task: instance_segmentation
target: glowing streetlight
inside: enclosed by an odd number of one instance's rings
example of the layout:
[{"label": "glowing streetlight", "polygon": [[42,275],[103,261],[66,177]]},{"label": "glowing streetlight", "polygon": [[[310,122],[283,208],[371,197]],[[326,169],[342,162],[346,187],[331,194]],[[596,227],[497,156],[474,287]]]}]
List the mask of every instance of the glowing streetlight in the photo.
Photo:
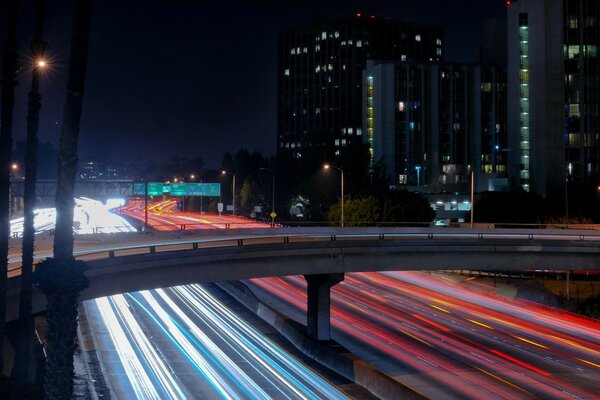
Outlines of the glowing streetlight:
[{"label": "glowing streetlight", "polygon": [[236,181],[236,175],[233,173],[229,172],[225,170],[222,170],[222,175],[224,175],[228,174],[232,176],[232,216],[235,217],[235,201]]},{"label": "glowing streetlight", "polygon": [[11,165],[11,169],[14,171],[16,171],[18,168],[18,164],[16,163],[12,163]]},{"label": "glowing streetlight", "polygon": [[329,164],[325,164],[324,163],[323,168],[327,170],[331,168],[338,170],[341,174],[341,227],[344,227],[344,173],[343,169],[340,168]]},{"label": "glowing streetlight", "polygon": [[196,176],[193,174],[191,174],[190,177],[191,180],[195,179]]},{"label": "glowing streetlight", "polygon": [[36,62],[36,63],[39,68],[43,68],[46,67],[47,64],[45,60],[41,59]]}]

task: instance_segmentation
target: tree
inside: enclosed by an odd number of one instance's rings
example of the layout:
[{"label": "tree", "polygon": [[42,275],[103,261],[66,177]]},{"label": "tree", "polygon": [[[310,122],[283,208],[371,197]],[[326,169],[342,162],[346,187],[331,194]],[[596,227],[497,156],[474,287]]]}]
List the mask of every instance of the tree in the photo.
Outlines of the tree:
[{"label": "tree", "polygon": [[[344,205],[344,225],[348,227],[364,226],[375,225],[375,223],[380,221],[381,215],[381,209],[376,198],[372,196],[365,197],[367,198],[349,199],[345,200]],[[329,210],[328,216],[330,224],[335,225],[339,224],[341,220],[341,201],[332,206]]]},{"label": "tree", "polygon": [[46,399],[71,399],[73,390],[73,355],[76,345],[77,311],[77,301],[80,293],[87,285],[87,279],[84,274],[86,264],[73,258],[73,222],[75,177],[78,163],[77,150],[89,41],[92,7],[92,0],[74,0],[74,15],[67,86],[60,142],[56,202],[57,215],[54,245],[54,257],[41,262],[35,273],[35,281],[47,298],[47,362],[44,387]]},{"label": "tree", "polygon": [[[36,199],[35,187],[36,182],[39,114],[41,106],[41,97],[39,93],[39,82],[41,65],[34,64],[32,71],[31,89],[29,95],[27,123],[26,155],[25,164],[24,213],[21,284],[19,310],[18,331],[13,368],[11,375],[11,398],[16,399],[24,397],[28,391],[28,370],[31,358],[34,354],[34,321],[32,315],[32,282],[35,228],[34,227],[34,211]],[[36,32],[31,44],[32,58],[35,62],[44,58],[45,44],[42,38],[44,18],[44,0],[36,0]]]},{"label": "tree", "polygon": [[6,311],[6,288],[10,223],[9,218],[10,166],[12,143],[12,134],[14,99],[14,95],[16,83],[17,63],[17,55],[18,49],[16,37],[17,0],[11,0],[8,6],[8,31],[7,40],[4,46],[2,69],[2,85],[0,117],[0,371],[4,365],[2,344],[4,344]]},{"label": "tree", "polygon": [[401,190],[403,191],[389,191],[382,196],[381,200],[382,215],[381,222],[388,223],[407,223],[411,222],[418,223],[428,223],[432,221],[435,216],[435,212],[430,206],[426,198],[417,193]]}]

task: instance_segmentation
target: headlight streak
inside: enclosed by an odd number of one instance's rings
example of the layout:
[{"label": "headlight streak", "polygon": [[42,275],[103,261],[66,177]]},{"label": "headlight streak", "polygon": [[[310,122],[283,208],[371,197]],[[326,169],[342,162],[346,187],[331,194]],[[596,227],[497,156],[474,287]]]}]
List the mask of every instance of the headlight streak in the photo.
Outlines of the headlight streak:
[{"label": "headlight streak", "polygon": [[[135,232],[136,230],[129,222],[120,216],[115,214],[110,211],[114,206],[120,202],[125,202],[121,199],[109,199],[106,205],[99,201],[87,198],[75,198],[74,215],[74,232],[78,234],[93,234],[100,230],[102,233]],[[49,231],[55,228],[56,212],[55,208],[42,208],[34,210],[34,228],[36,233]],[[24,227],[24,217],[10,220],[10,229],[11,235],[22,236]]]},{"label": "headlight streak", "polygon": [[[276,383],[258,368],[258,365],[263,367],[287,387],[289,387],[297,396],[302,397],[302,393],[287,381],[280,376],[279,372],[274,369],[270,364],[270,360],[257,357],[245,346],[245,341],[237,338],[237,333],[222,324],[216,319],[221,319],[215,315],[211,315],[208,310],[197,301],[191,298],[191,293],[183,293],[183,287],[173,288],[176,295],[189,306],[191,311],[198,317],[204,319],[210,315],[208,319],[217,327],[212,330],[223,340],[243,359],[260,375],[277,389],[284,397],[289,398],[280,388]],[[193,329],[194,325],[184,316],[186,324],[190,327],[195,334],[197,334],[198,329]],[[249,354],[258,364],[256,365],[246,358]],[[242,349],[245,354],[235,348],[232,341]],[[226,334],[221,334],[218,329]],[[226,360],[231,364],[231,360]]]},{"label": "headlight streak", "polygon": [[160,400],[160,397],[148,375],[142,365],[129,340],[125,334],[109,302],[108,297],[96,299],[95,301],[104,324],[107,328],[118,355],[135,395],[136,399],[155,399]]},{"label": "headlight streak", "polygon": [[172,375],[170,370],[148,339],[145,333],[131,312],[128,304],[123,295],[116,295],[109,297],[128,329],[145,361],[147,362],[154,375],[157,379],[164,395],[159,396],[162,398],[177,399],[186,399],[187,397],[180,388],[178,383]]},{"label": "headlight streak", "polygon": [[185,337],[166,312],[147,291],[142,291],[138,292],[150,306],[152,310],[159,317],[157,318],[144,306],[129,293],[129,297],[133,300],[156,322],[159,327],[165,334],[180,350],[199,372],[204,376],[206,380],[221,397],[225,399],[243,399],[238,394],[233,392],[232,388],[228,384],[223,378],[196,349]]},{"label": "headlight streak", "polygon": [[[183,327],[171,318],[181,331],[199,348],[205,353],[213,363],[219,367],[223,373],[240,387],[248,397],[255,398],[268,398],[267,394],[251,380],[251,378],[244,372],[202,331],[197,327],[185,313],[167,295],[163,289],[157,289],[156,292],[162,300],[175,314],[186,325],[189,332]],[[202,315],[196,314],[205,324],[210,325],[210,322],[214,322],[212,316],[206,313],[202,313]]]},{"label": "headlight streak", "polygon": [[[250,348],[250,353],[255,359],[259,360],[266,357],[273,362],[273,365],[282,365],[288,368],[311,385],[319,389],[322,392],[314,394],[317,398],[322,398],[322,395],[329,399],[345,398],[346,397],[323,379],[278,346],[268,340],[235,314],[230,311],[207,291],[199,285],[192,285],[175,288],[179,291],[187,291],[191,293],[192,291],[201,296],[199,305],[210,304],[220,316],[215,313],[215,317],[220,319],[232,331],[238,331],[239,334],[230,336],[231,340],[241,341]],[[251,343],[250,338],[258,343],[257,344]],[[298,382],[294,378],[293,382]]]},{"label": "headlight streak", "polygon": [[[198,348],[206,354],[206,362],[220,370],[225,379],[230,380],[238,387],[243,398],[257,398],[266,399],[272,397],[255,384],[228,356],[222,348],[206,336],[207,331],[196,326],[189,316],[191,312],[202,321],[202,325],[218,336],[218,340],[224,340],[225,346],[246,361],[243,365],[250,366],[270,384],[270,388],[278,390],[284,398],[315,399],[345,399],[346,397],[334,387],[272,343],[230,311],[209,293],[199,286],[192,287],[179,287],[168,290],[186,305],[185,312],[172,300],[166,290],[147,291],[126,295],[136,306],[140,307],[177,346],[189,361],[195,360],[194,348]],[[227,384],[224,380],[219,380],[220,394],[226,398],[241,398],[229,387],[227,392],[222,392]],[[144,303],[137,299],[137,295],[143,298]],[[206,372],[206,364],[201,367]],[[211,378],[216,379],[215,375],[211,373]],[[181,320],[182,324],[178,323],[176,319]],[[308,382],[306,386],[302,381]]]}]

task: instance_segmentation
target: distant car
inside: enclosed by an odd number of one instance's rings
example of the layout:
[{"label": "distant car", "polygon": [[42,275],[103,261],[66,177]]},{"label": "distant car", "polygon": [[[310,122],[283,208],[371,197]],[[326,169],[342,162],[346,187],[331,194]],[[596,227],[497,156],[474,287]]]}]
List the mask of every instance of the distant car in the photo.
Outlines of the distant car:
[{"label": "distant car", "polygon": [[444,227],[448,226],[446,220],[442,219],[438,219],[434,221],[434,226],[439,227]]}]

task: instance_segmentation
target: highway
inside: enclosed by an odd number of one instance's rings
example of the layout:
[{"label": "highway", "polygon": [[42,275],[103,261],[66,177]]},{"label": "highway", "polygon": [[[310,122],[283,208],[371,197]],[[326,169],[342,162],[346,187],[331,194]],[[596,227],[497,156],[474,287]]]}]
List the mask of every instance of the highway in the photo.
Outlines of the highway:
[{"label": "highway", "polygon": [[200,285],[184,286],[111,296],[85,302],[84,306],[90,330],[106,379],[116,398],[131,399],[342,399],[349,398],[332,384],[270,338],[278,335],[272,332],[268,337],[234,312],[212,290]]},{"label": "highway", "polygon": [[[562,314],[529,304],[522,304],[467,291],[462,287],[435,279],[429,274],[413,272],[347,274],[345,281],[332,289],[332,317],[333,337],[355,353],[395,378],[430,398],[485,399],[559,398],[592,399],[600,397],[600,383],[596,378],[600,372],[600,322],[566,314]],[[297,322],[305,323],[306,283],[301,277],[251,279],[251,286],[277,309],[286,309]]]},{"label": "highway", "polygon": [[[177,200],[165,200],[148,204],[148,225],[159,231],[175,231],[180,230],[183,225],[186,230],[226,229],[253,228],[261,228],[268,227],[268,224],[254,221],[240,216],[233,217],[225,214],[218,215],[214,214],[202,214],[195,212],[186,212],[177,210]],[[144,200],[133,200],[117,210],[121,214],[133,218],[142,223],[145,221]]]},{"label": "highway", "polygon": [[[496,298],[466,290],[462,287],[421,272],[349,273],[345,281],[332,289],[332,337],[356,354],[410,387],[430,398],[481,399],[522,399],[526,398],[563,399],[600,399],[600,322],[568,314],[563,314],[530,304]],[[305,282],[301,277],[252,279],[250,285],[261,297],[278,309],[284,309],[296,320],[304,322],[306,305]]]},{"label": "highway", "polygon": [[[345,282],[333,288],[332,307],[333,337],[356,354],[405,384],[431,398],[480,399],[566,398],[593,399],[600,397],[600,326],[598,322],[533,306],[477,294],[455,285],[435,279],[429,274],[413,272],[347,274]],[[305,323],[306,292],[304,279],[296,277],[255,279],[251,281],[252,287],[278,310],[283,309],[299,322]],[[547,233],[512,233],[508,230],[457,231],[443,228],[435,236],[465,238],[500,237],[529,240]],[[167,204],[168,209],[152,211],[174,227],[184,223],[181,216],[212,221],[213,216],[176,212]],[[156,313],[153,320],[160,320],[158,311],[151,308],[149,298],[137,294],[113,296],[121,304],[125,301],[132,309],[140,305]],[[597,241],[598,235],[564,231],[549,234],[553,239],[572,242]],[[410,239],[423,236],[433,237],[432,233],[412,231],[394,235]],[[165,242],[164,238],[149,238],[139,234],[134,241],[146,244],[150,241]],[[141,293],[152,293],[160,304],[166,304],[161,290]],[[104,248],[108,243],[99,243],[94,248]]]}]

